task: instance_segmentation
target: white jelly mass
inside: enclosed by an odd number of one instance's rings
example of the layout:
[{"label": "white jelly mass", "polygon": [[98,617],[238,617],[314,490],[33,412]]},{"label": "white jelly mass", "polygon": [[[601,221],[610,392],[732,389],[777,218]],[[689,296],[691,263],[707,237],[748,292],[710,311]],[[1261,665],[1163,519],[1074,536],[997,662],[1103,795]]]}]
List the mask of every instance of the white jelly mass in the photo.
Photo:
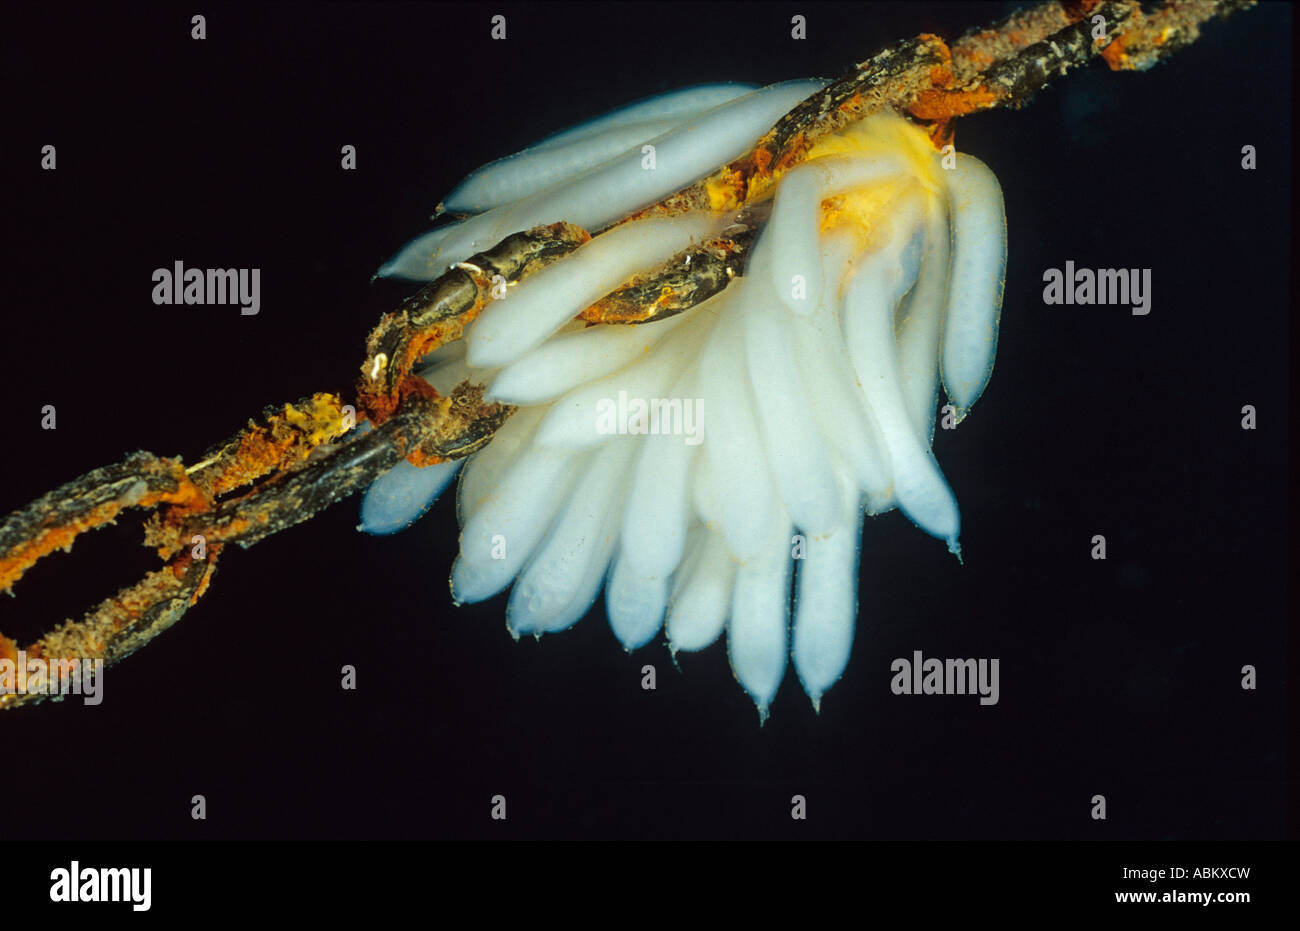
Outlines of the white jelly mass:
[{"label": "white jelly mass", "polygon": [[[995,356],[1006,253],[1005,217],[1000,187],[988,167],[964,153],[942,157],[919,127],[884,111],[822,141],[779,183],[769,219],[751,249],[746,269],[723,292],[678,316],[642,325],[583,325],[574,318],[599,298],[697,243],[719,236],[733,216],[701,212],[615,225],[490,303],[462,340],[427,357],[421,374],[444,394],[467,377],[518,410],[460,472],[457,505],[462,540],[450,581],[457,603],[484,600],[510,587],[506,624],[514,635],[561,631],[584,617],[603,587],[610,627],[629,651],[665,633],[671,650],[704,650],[725,632],[732,669],[764,719],[790,659],[815,707],[847,667],[858,609],[858,566],[863,517],[896,507],[958,554],[960,511],[931,449],[941,383],[956,419],[963,418],[987,384]],[[473,214],[413,240],[380,270],[385,275],[425,281],[514,232],[563,219],[599,231],[745,153],[780,116],[826,82],[794,81],[759,89],[727,84],[689,88],[615,111],[475,172],[445,200],[449,210]],[[460,463],[418,469],[404,463],[373,483],[362,505],[362,530],[393,533],[422,514],[456,475]]]}]

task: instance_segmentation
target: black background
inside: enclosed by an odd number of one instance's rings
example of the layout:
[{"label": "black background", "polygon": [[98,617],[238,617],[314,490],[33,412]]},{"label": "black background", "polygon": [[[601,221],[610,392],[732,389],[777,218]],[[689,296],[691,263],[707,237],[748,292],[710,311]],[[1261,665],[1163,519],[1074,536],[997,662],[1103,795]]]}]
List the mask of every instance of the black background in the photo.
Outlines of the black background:
[{"label": "black background", "polygon": [[[1006,194],[1010,257],[998,360],[989,389],[961,429],[936,437],[936,452],[962,507],[964,566],[895,512],[866,524],[860,618],[851,664],[816,716],[789,670],[765,727],[731,675],[722,642],[674,667],[662,641],[628,656],[611,636],[600,605],[569,633],[514,643],[504,628],[504,598],[454,610],[446,585],[457,537],[451,494],[408,531],[382,539],[356,533],[356,499],[251,550],[226,553],[210,594],[168,634],[108,673],[103,706],[52,702],[0,716],[1,838],[799,837],[1260,839],[1286,833],[1286,454],[1290,212],[1290,6],[1267,4],[1208,27],[1201,41],[1148,74],[1114,74],[1097,64],[1058,83],[1023,111],[982,114],[960,123],[956,143],[994,168]],[[834,76],[886,43],[925,31],[953,37],[1005,14],[1006,4],[310,6],[23,10],[5,13],[5,319],[0,346],[7,409],[0,514],[136,448],[192,459],[266,405],[352,384],[366,331],[412,287],[368,279],[466,172],[548,133],[640,97],[698,82]],[[126,520],[39,565],[0,606],[0,629],[25,641],[133,580],[154,563]],[[1122,307],[1044,307],[1041,273],[1070,259],[1080,266],[1152,268],[1152,313],[1138,318]],[[189,266],[261,268],[262,313],[244,318],[235,307],[154,307],[150,273],[179,259]],[[928,656],[1001,658],[1001,701],[891,695],[889,662],[918,648]],[[488,18],[507,15],[508,40],[490,42]],[[490,796],[508,796],[508,821],[489,819]],[[790,39],[791,13],[808,16],[808,40]],[[359,690],[339,689],[341,665],[358,667]],[[40,171],[40,147],[57,145],[58,170]],[[1107,535],[1109,559],[1089,559],[1092,534]],[[1242,404],[1258,407],[1258,431],[1240,430]],[[191,41],[191,13],[207,15],[207,40]],[[1239,688],[1243,664],[1259,668],[1258,691]],[[358,171],[339,169],[342,145],[357,146]],[[1240,170],[1242,145],[1258,147],[1258,171]],[[808,797],[808,821],[789,818],[794,793]],[[1094,793],[1107,796],[1108,821],[1088,817]],[[58,430],[41,430],[41,405],[57,405]],[[658,690],[640,689],[642,664],[658,667]],[[208,820],[190,820],[192,795],[207,796]]]}]

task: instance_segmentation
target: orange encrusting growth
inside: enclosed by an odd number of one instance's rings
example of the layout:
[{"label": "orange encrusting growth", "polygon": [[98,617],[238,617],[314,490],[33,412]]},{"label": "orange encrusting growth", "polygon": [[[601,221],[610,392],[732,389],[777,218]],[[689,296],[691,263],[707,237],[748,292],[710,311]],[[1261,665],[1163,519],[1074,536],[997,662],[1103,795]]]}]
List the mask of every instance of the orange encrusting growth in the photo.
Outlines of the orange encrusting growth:
[{"label": "orange encrusting growth", "polygon": [[[434,403],[440,421],[448,419],[452,402],[451,397],[443,396],[424,379],[417,376],[408,374],[402,380],[399,386],[398,397],[401,403],[411,396],[419,396]],[[445,457],[426,453],[417,447],[406,456],[406,460],[417,467],[423,467],[440,464],[446,461]]]},{"label": "orange encrusting growth", "polygon": [[400,356],[387,362],[387,366],[403,373],[397,382],[398,390],[390,394],[382,389],[383,378],[373,378],[364,383],[358,394],[358,406],[365,416],[376,426],[383,423],[393,416],[404,401],[413,393],[420,392],[415,383],[428,384],[410,375],[418,360],[446,344],[461,339],[466,328],[480,315],[487,303],[481,296],[488,289],[485,277],[479,288],[480,297],[464,312],[417,331],[405,342]]},{"label": "orange encrusting growth", "polygon": [[251,423],[232,442],[203,464],[198,478],[209,495],[214,498],[250,483],[273,471],[281,470],[305,460],[317,447],[341,436],[349,429],[345,423],[340,398],[330,393],[319,393],[295,405],[285,404],[281,412],[269,416],[264,424]]},{"label": "orange encrusting growth", "polygon": [[17,655],[18,650],[16,642],[0,633],[0,660],[6,660],[16,663],[18,658]]},{"label": "orange encrusting growth", "polygon": [[125,507],[150,509],[163,504],[175,505],[192,512],[205,510],[209,503],[208,498],[185,474],[179,462],[163,460],[171,467],[177,486],[175,491],[146,495],[134,502],[119,500],[108,502],[67,524],[52,527],[8,552],[0,562],[0,591],[7,591],[33,565],[42,558],[57,550],[67,551],[80,534],[112,522]]},{"label": "orange encrusting growth", "polygon": [[[179,616],[177,605],[192,606],[207,590],[223,545],[215,539],[209,541],[201,562],[193,554],[188,527],[195,516],[213,511],[217,497],[273,472],[286,473],[305,463],[313,451],[348,431],[339,397],[322,392],[266,416],[263,423],[252,423],[201,463],[187,470],[180,461],[135,454],[120,465],[100,471],[100,484],[73,483],[36,505],[35,532],[9,547],[0,560],[0,590],[8,590],[35,562],[58,549],[69,550],[79,535],[113,522],[127,508],[162,510],[147,521],[145,539],[168,564],[103,602],[81,622],[67,622],[24,649],[29,656],[54,661],[116,656],[149,639]],[[222,533],[235,537],[269,517],[256,510],[251,517],[238,517],[223,526]],[[0,634],[0,658],[17,659],[17,642]],[[116,494],[91,508],[79,503],[95,492]],[[24,700],[26,696],[0,695],[0,707]]]}]

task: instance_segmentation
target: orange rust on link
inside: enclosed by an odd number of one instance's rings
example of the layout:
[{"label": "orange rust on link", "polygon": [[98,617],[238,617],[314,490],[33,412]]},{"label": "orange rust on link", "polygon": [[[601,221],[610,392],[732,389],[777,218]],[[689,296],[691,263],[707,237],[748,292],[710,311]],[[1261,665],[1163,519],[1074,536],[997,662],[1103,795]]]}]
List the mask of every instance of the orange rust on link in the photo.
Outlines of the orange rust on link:
[{"label": "orange rust on link", "polygon": [[[413,397],[421,398],[436,405],[444,417],[450,405],[450,398],[442,396],[430,383],[423,378],[413,374],[406,374],[399,383],[398,390],[394,398],[394,409],[400,407]],[[418,467],[423,467],[439,464],[446,461],[445,457],[425,453],[421,448],[417,448],[406,456],[407,461]]]},{"label": "orange rust on link", "polygon": [[[978,72],[984,70],[997,60],[994,53],[988,47],[992,42],[999,37],[995,31],[987,30],[971,36],[967,44],[956,44],[951,47],[951,51],[955,65],[959,63],[972,71]],[[1015,41],[1013,37],[1007,36],[1008,41]]]},{"label": "orange rust on link", "polygon": [[1111,70],[1130,70],[1133,66],[1129,61],[1124,49],[1126,38],[1122,35],[1101,51],[1101,56]]},{"label": "orange rust on link", "polygon": [[[420,358],[449,343],[461,339],[467,326],[475,321],[487,304],[481,297],[473,305],[454,318],[438,324],[422,332],[408,343],[407,351],[399,361],[399,368],[404,372],[403,381],[410,377],[409,373]],[[486,289],[486,279],[482,285]]]},{"label": "orange rust on link", "polygon": [[953,143],[955,137],[954,128],[954,121],[950,119],[931,121],[927,130],[927,134],[933,147],[937,150],[942,150],[945,146]]},{"label": "orange rust on link", "polygon": [[744,203],[746,174],[731,165],[718,170],[710,185],[700,182],[668,196],[657,203],[631,213],[613,225],[617,226],[647,218],[675,216],[695,210],[709,210],[715,212],[727,212],[737,208]]},{"label": "orange rust on link", "polygon": [[190,606],[194,605],[207,591],[210,586],[216,561],[219,557],[223,548],[221,544],[217,543],[207,547],[207,558],[209,565],[190,599]]},{"label": "orange rust on link", "polygon": [[199,464],[189,470],[192,478],[212,499],[250,483],[270,473],[303,461],[318,447],[335,439],[347,432],[340,398],[330,393],[318,393],[296,403],[265,409],[262,423],[250,420],[246,427],[228,441],[206,452]]},{"label": "orange rust on link", "polygon": [[402,403],[401,385],[421,357],[448,343],[462,338],[465,328],[479,315],[488,301],[501,295],[498,289],[519,283],[589,240],[591,234],[575,224],[556,222],[507,236],[498,244],[450,267],[446,272],[403,301],[395,311],[385,314],[367,338],[366,358],[358,388],[358,406],[376,427],[394,416]]},{"label": "orange rust on link", "polygon": [[[200,512],[210,506],[210,500],[186,475],[179,461],[151,458],[149,480],[175,482],[174,490],[146,492],[134,497],[129,492],[137,490],[134,484],[125,493],[82,512],[71,513],[65,518],[60,517],[55,507],[58,502],[49,495],[31,507],[31,531],[26,538],[8,547],[0,558],[0,592],[10,589],[29,568],[42,558],[57,550],[68,550],[80,534],[113,522],[124,509],[131,507],[149,509],[165,504],[177,506],[189,512]],[[67,488],[70,496],[76,493],[68,485],[52,494],[56,497]]]},{"label": "orange rust on link", "polygon": [[[67,621],[26,648],[27,655],[54,663],[94,658],[112,663],[139,648],[179,619],[208,590],[221,550],[220,533],[236,538],[257,532],[272,519],[265,509],[256,506],[264,487],[279,488],[286,476],[295,476],[311,465],[313,452],[344,432],[340,400],[331,394],[322,394],[264,412],[265,423],[249,422],[249,426],[187,471],[180,462],[137,452],[118,463],[94,470],[50,493],[0,523],[0,578],[8,589],[36,561],[58,548],[68,549],[79,534],[113,521],[125,508],[160,509],[145,523],[145,542],[171,562],[103,601],[79,621]],[[236,501],[219,527],[211,522],[229,506],[216,504],[216,494],[244,485],[269,472],[280,473],[266,485]],[[42,700],[44,694],[0,694],[0,709]],[[0,635],[0,655],[16,658],[17,642]],[[206,537],[205,552],[197,559],[191,544],[194,532]],[[288,522],[281,512],[276,528]]]},{"label": "orange rust on link", "polygon": [[[726,212],[737,208],[743,204],[747,195],[747,172],[729,167],[723,169],[708,190],[710,202],[707,207],[715,212]],[[755,152],[755,160],[771,158],[769,154],[764,151]]]},{"label": "orange rust on link", "polygon": [[931,131],[932,140],[944,137],[951,137],[951,129],[945,125],[954,118],[997,106],[1004,94],[982,86],[960,87],[952,66],[952,51],[944,44],[943,49],[947,56],[946,61],[929,68],[929,86],[918,91],[913,100],[906,109],[907,113],[920,121],[944,124],[941,128]]},{"label": "orange rust on link", "polygon": [[[372,423],[381,424],[394,414],[404,398],[399,386],[406,384],[414,367],[419,359],[446,344],[461,339],[467,326],[478,318],[486,304],[483,296],[487,291],[489,280],[480,274],[470,274],[479,292],[471,305],[454,316],[423,329],[410,331],[409,338],[402,343],[400,354],[384,363],[397,373],[398,392],[385,391],[377,378],[363,379],[358,392],[358,405]],[[394,312],[381,317],[380,328],[389,325],[399,325],[398,313]]]},{"label": "orange rust on link", "polygon": [[432,454],[426,454],[418,448],[406,456],[407,461],[418,468],[422,468],[434,465],[442,464],[447,461],[445,457]]},{"label": "orange rust on link", "polygon": [[435,388],[423,378],[415,375],[407,374],[400,383],[399,392],[402,402],[414,394],[435,401],[441,397]]},{"label": "orange rust on link", "polygon": [[657,297],[647,304],[623,300],[615,295],[610,295],[584,310],[579,317],[590,325],[606,324],[617,325],[640,323],[655,319],[664,305],[670,302],[674,292],[670,286],[664,286]]},{"label": "orange rust on link", "polygon": [[484,386],[462,381],[449,395],[441,396],[421,379],[413,377],[414,381],[422,383],[424,388],[417,392],[420,404],[424,405],[424,418],[433,425],[427,436],[412,445],[405,459],[417,467],[424,467],[467,456],[488,443],[496,430],[515,411],[516,407],[484,400]]},{"label": "orange rust on link", "polygon": [[1071,22],[1076,22],[1089,14],[1102,4],[1103,0],[1060,0],[1060,4],[1063,13]]},{"label": "orange rust on link", "polygon": [[1223,17],[1239,9],[1254,5],[1253,0],[1228,0],[1224,3],[1213,0],[1170,0],[1162,5],[1146,13],[1139,4],[1132,3],[1129,20],[1123,32],[1102,51],[1101,56],[1113,71],[1146,70],[1161,58],[1194,42],[1199,36],[1201,27],[1214,16]]},{"label": "orange rust on link", "polygon": [[0,633],[0,660],[8,660],[16,664],[18,647],[15,641]]},{"label": "orange rust on link", "polygon": [[639,324],[661,319],[686,311],[723,290],[735,274],[754,235],[753,228],[737,218],[731,238],[712,240],[683,251],[648,273],[634,275],[617,289],[584,310],[578,317],[588,323]]},{"label": "orange rust on link", "polygon": [[979,73],[1070,26],[1100,4],[1101,0],[1066,0],[1066,2],[1046,3],[1015,12],[994,26],[969,32],[951,45],[952,65],[958,84],[963,85],[972,82]]},{"label": "orange rust on link", "polygon": [[[190,562],[178,575],[175,566],[168,566],[147,574],[142,581],[103,601],[79,622],[68,621],[23,649],[29,658],[44,660],[52,669],[57,664],[68,664],[81,660],[101,660],[108,665],[132,653],[174,624],[207,588],[215,569],[214,553],[209,549],[208,559],[202,564]],[[58,700],[61,694],[0,692],[0,709],[38,703],[49,697]],[[17,661],[17,644],[8,638],[0,636],[0,657]]]},{"label": "orange rust on link", "polygon": [[996,107],[1004,95],[983,87],[951,91],[940,88],[929,89],[920,93],[907,112],[918,119],[925,121],[945,121],[985,109]]}]

